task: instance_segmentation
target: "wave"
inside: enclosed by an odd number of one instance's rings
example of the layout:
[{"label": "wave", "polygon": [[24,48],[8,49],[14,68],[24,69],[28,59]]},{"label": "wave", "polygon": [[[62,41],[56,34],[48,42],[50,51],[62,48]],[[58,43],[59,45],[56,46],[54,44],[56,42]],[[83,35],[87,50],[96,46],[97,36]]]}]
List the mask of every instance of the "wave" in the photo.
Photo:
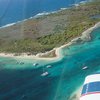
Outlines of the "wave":
[{"label": "wave", "polygon": [[32,17],[25,19],[23,19],[23,20],[12,23],[8,24],[5,25],[0,27],[0,29],[4,28],[15,25],[16,24],[26,21],[30,19],[31,19],[35,18],[33,19],[37,18],[47,15],[52,14],[57,12],[59,11],[54,11],[52,12],[45,12],[39,13]]},{"label": "wave", "polygon": [[86,4],[87,2],[91,2],[87,0],[83,1],[81,1],[78,3],[71,4],[71,6],[75,6],[76,7],[80,6],[80,4]]},{"label": "wave", "polygon": [[80,4],[84,4],[88,2],[91,2],[87,0],[83,1],[81,1]]},{"label": "wave", "polygon": [[45,12],[44,10],[44,12],[36,14],[34,17],[39,17],[40,16],[47,15],[51,12]]},{"label": "wave", "polygon": [[0,29],[3,28],[15,25],[17,23],[9,23],[11,24],[7,24],[5,25],[0,27]]}]

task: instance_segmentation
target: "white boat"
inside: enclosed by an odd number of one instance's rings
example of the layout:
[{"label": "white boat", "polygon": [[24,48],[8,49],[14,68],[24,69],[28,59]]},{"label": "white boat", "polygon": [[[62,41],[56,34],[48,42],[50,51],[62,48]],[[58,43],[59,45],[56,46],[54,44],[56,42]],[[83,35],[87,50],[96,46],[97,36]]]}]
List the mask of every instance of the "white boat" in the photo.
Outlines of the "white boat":
[{"label": "white boat", "polygon": [[46,76],[50,73],[47,72],[45,72],[40,75],[42,76]]},{"label": "white boat", "polygon": [[22,65],[25,63],[23,62],[18,63],[21,65]]},{"label": "white boat", "polygon": [[88,69],[88,68],[89,67],[85,66],[81,69],[85,70]]},{"label": "white boat", "polygon": [[48,75],[49,74],[48,71],[47,72],[43,66],[43,73],[40,75],[43,76],[43,77]]},{"label": "white boat", "polygon": [[50,68],[53,66],[49,65],[45,67]]},{"label": "white boat", "polygon": [[38,64],[39,63],[34,63],[33,66],[37,66]]}]

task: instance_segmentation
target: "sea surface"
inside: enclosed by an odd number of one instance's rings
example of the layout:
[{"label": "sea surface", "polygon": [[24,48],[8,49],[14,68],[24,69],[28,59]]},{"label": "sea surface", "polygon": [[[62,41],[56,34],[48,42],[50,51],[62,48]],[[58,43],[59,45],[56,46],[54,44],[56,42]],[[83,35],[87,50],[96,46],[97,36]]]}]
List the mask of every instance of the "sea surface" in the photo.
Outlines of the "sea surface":
[{"label": "sea surface", "polygon": [[[81,87],[83,83],[86,76],[93,73],[98,72],[100,72],[100,28],[96,28],[91,34],[91,38],[92,37],[91,41],[84,42],[82,41],[74,44],[61,50],[61,55],[62,53],[63,57],[61,60],[52,62],[48,61],[40,60],[27,59],[23,58],[24,59],[5,58],[1,57],[0,60],[0,100],[75,100],[74,98],[78,97],[75,95],[74,95],[77,89]],[[47,76],[41,76],[42,73],[46,71],[48,71],[49,75]],[[34,64],[32,63],[36,63],[40,64],[36,66],[36,67],[32,65]],[[85,70],[81,69],[85,66],[89,67]],[[50,68],[45,67],[48,65],[49,65],[53,66]],[[16,62],[24,62],[24,64],[19,64]]]},{"label": "sea surface", "polygon": [[90,1],[88,0],[0,0],[0,27],[8,24],[11,25],[11,23],[15,23],[19,21],[21,21],[27,19],[36,15],[40,15],[45,13],[47,12],[51,12],[60,10],[62,8],[66,8],[72,6],[73,4],[77,4],[77,3],[85,1]]}]

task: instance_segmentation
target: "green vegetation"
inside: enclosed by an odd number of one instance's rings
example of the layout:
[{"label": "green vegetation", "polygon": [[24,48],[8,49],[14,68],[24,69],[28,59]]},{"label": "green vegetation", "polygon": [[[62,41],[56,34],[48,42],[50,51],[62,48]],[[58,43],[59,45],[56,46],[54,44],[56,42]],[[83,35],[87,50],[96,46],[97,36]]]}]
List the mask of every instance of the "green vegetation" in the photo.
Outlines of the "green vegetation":
[{"label": "green vegetation", "polygon": [[[81,5],[77,7],[73,7],[69,9],[64,10],[57,13],[45,16],[44,17],[44,18],[50,16],[60,16],[61,14],[65,14],[66,12],[67,18],[68,19],[67,26],[62,30],[64,31],[60,33],[60,28],[63,28],[61,27],[63,26],[59,27],[61,26],[60,25],[56,25],[56,26],[53,33],[48,35],[41,36],[35,39],[35,40],[31,38],[27,38],[15,40],[11,40],[7,41],[2,39],[0,39],[0,52],[12,52],[16,53],[29,52],[33,54],[38,54],[36,53],[48,51],[54,48],[55,47],[61,46],[62,45],[68,42],[75,37],[80,36],[82,32],[86,30],[87,29],[92,26],[99,21],[100,21],[100,18],[96,19],[95,18],[91,18],[91,16],[97,15],[100,14],[100,2],[91,2],[93,3],[81,4]],[[32,29],[33,35],[34,33],[36,34],[35,30]],[[41,19],[36,19],[39,20]]]},{"label": "green vegetation", "polygon": [[14,53],[18,53],[29,52],[33,54],[36,54],[41,51],[42,52],[44,52],[52,49],[53,48],[48,45],[42,45],[36,41],[33,40],[28,38],[28,39],[15,40],[7,42],[5,41],[0,40],[3,42],[0,46],[0,51],[3,52],[7,52],[12,53],[10,52]]}]

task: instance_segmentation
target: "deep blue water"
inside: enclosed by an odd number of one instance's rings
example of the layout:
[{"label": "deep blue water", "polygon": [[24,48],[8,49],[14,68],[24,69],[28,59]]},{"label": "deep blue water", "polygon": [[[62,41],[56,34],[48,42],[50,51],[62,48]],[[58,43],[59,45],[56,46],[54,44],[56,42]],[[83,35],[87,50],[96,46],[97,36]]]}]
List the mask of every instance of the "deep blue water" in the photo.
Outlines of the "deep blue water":
[{"label": "deep blue water", "polygon": [[60,10],[58,9],[63,8],[71,6],[72,4],[79,3],[81,1],[86,1],[84,0],[0,0],[0,26],[6,25],[7,24],[12,23],[23,20],[24,19],[26,19],[32,17],[37,14],[40,13],[44,12],[44,11],[48,12]]},{"label": "deep blue water", "polygon": [[[99,28],[95,30],[94,30],[91,35],[92,36],[92,40],[87,42],[79,42],[63,49],[62,48],[63,59],[59,61],[51,63],[48,60],[48,63],[52,65],[52,68],[46,68],[47,61],[39,61],[39,68],[34,68],[32,64],[33,63],[32,60],[25,59],[19,59],[19,61],[23,61],[26,63],[23,65],[16,64],[16,59],[12,58],[0,58],[0,100],[73,100],[71,97],[76,90],[82,85],[86,76],[95,72],[100,71],[100,28]],[[49,73],[49,75],[45,77],[40,76],[43,72],[43,66]],[[84,70],[81,69],[85,66],[88,66],[88,69]],[[72,97],[75,98],[76,96]]]}]

